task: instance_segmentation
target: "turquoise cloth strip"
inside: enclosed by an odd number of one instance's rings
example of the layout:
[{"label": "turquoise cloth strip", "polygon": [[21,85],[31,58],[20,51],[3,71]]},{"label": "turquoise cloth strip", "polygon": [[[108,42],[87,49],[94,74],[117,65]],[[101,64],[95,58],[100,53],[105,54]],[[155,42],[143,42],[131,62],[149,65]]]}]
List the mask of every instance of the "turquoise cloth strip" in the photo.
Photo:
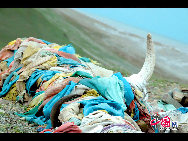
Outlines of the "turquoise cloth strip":
[{"label": "turquoise cloth strip", "polygon": [[120,80],[115,76],[107,77],[101,77],[97,76],[99,77],[93,77],[92,79],[88,79],[88,78],[80,80],[79,83],[86,86],[96,90],[102,96],[109,100],[113,100],[119,103],[120,103],[124,110],[128,109],[127,108],[125,104],[124,91],[124,86],[122,81]]},{"label": "turquoise cloth strip", "polygon": [[120,117],[124,118],[124,111],[122,107],[118,102],[111,100],[107,100],[105,99],[101,96],[94,98],[93,99],[80,101],[79,103],[80,103],[84,105],[83,113],[85,117],[86,116],[95,111],[100,110],[106,110],[110,115],[115,116],[122,116]]},{"label": "turquoise cloth strip", "polygon": [[0,97],[4,96],[10,89],[13,84],[19,79],[19,75],[18,75],[11,81],[10,81],[12,77],[13,77],[15,73],[21,69],[21,67],[19,68],[14,71],[8,76],[4,82],[2,89],[2,91],[0,93]]}]

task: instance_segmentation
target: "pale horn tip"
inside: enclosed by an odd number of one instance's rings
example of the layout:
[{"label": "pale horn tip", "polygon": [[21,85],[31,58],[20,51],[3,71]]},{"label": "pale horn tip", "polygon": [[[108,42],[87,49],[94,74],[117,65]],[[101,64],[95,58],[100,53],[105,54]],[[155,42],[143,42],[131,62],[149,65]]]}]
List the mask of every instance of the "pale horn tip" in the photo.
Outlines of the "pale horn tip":
[{"label": "pale horn tip", "polygon": [[148,33],[147,38],[147,39],[151,39],[152,37],[150,33]]}]

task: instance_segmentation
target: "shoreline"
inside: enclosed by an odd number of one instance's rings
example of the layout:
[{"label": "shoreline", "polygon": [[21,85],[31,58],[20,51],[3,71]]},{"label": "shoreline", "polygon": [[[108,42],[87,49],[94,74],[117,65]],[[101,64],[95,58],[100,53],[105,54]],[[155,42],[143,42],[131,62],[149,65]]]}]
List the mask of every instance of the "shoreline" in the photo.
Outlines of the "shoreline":
[{"label": "shoreline", "polygon": [[93,18],[98,21],[102,23],[107,24],[112,27],[116,29],[119,33],[123,32],[127,32],[131,34],[135,34],[133,35],[139,37],[144,37],[145,39],[145,35],[146,37],[148,33],[151,33],[155,39],[154,41],[157,42],[163,42],[160,44],[168,45],[166,46],[178,45],[185,47],[187,47],[186,50],[188,50],[188,44],[177,40],[175,39],[174,39],[161,35],[158,34],[153,32],[147,31],[144,29],[138,28],[128,24],[123,23],[106,18],[98,16],[93,14],[87,13],[84,12],[79,10],[80,9],[72,9],[72,10],[77,12],[81,14],[83,14],[91,18]]},{"label": "shoreline", "polygon": [[[113,50],[119,55],[135,67],[128,71],[135,73],[140,70],[143,64],[145,56],[146,48],[146,37],[148,32],[138,29],[124,25],[124,24],[118,28],[116,28],[116,25],[111,22],[107,22],[107,20],[101,21],[104,18],[100,18],[101,20],[94,18],[89,14],[83,14],[85,13],[74,9],[57,9],[62,13],[70,17],[81,26],[89,29],[91,33],[94,32],[98,32],[106,37],[102,38],[93,37],[92,40],[97,42],[101,44],[107,48],[111,48]],[[164,38],[155,34],[151,32],[155,48],[156,56],[156,65],[155,69],[154,74],[164,78],[168,80],[175,81],[188,84],[188,75],[186,71],[188,68],[188,62],[185,61],[188,60],[188,50],[185,45],[170,39]],[[171,45],[166,43],[171,42]],[[92,22],[92,27],[90,26]]]}]

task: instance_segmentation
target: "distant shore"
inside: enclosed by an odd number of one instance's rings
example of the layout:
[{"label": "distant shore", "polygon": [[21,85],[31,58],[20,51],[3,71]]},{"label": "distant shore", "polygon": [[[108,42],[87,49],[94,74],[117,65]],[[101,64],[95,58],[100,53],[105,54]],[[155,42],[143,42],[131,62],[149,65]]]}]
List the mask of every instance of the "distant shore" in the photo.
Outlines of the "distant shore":
[{"label": "distant shore", "polygon": [[[76,10],[70,9],[64,9],[62,12],[65,14],[71,15],[71,18],[73,18],[80,22],[88,20],[88,21],[83,23],[86,27],[89,26],[92,22],[92,27],[93,31],[99,31],[99,30],[103,31],[104,35],[108,35],[109,39],[105,39],[106,41],[109,40],[109,44],[113,44],[111,43],[118,45],[115,47],[117,50],[119,44],[119,52],[125,56],[129,56],[128,61],[137,67],[138,71],[143,64],[143,62],[145,57],[146,45],[146,37],[148,32],[132,27],[119,23],[98,17],[94,17],[93,15],[85,14]],[[154,43],[156,55],[156,64],[154,74],[158,77],[159,77],[178,82],[188,84],[188,75],[187,70],[188,72],[188,45],[157,35],[155,33],[151,33]],[[84,18],[78,18],[78,15],[82,16],[85,15]],[[98,21],[94,24],[93,22],[94,20]],[[113,39],[115,38],[119,38],[117,40]],[[71,10],[72,14],[69,13]],[[94,19],[91,21],[92,17]]]}]

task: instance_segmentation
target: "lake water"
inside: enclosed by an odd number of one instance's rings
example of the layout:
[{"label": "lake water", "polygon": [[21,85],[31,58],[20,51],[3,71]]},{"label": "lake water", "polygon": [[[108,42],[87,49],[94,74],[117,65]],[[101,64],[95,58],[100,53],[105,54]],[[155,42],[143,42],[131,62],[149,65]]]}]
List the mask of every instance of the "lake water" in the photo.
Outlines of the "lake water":
[{"label": "lake water", "polygon": [[[180,42],[183,46],[183,44],[188,45],[188,8],[72,8],[74,9],[84,13],[108,23],[109,24],[111,23],[117,27],[115,28],[123,29],[123,25],[125,26],[129,26],[131,30],[135,29],[136,29],[144,30],[139,32],[149,32],[154,34],[157,35],[168,38],[172,40]],[[132,26],[134,28],[132,29],[131,28]]]},{"label": "lake water", "polygon": [[[121,32],[127,33],[131,33],[139,36],[145,39],[148,33],[152,33],[152,40],[161,44],[155,45],[156,53],[156,67],[160,68],[161,73],[168,75],[169,79],[173,77],[174,80],[182,81],[188,84],[188,73],[187,75],[188,67],[188,39],[188,31],[187,27],[188,23],[188,17],[186,18],[188,14],[188,10],[181,8],[182,9],[170,8],[171,9],[164,8],[144,9],[143,11],[138,8],[116,8],[116,10],[111,8],[74,8],[74,10],[83,13],[92,18],[94,18],[115,28],[117,32],[114,34],[118,34]],[[110,29],[105,31],[110,33]],[[165,13],[166,17],[161,15]],[[124,20],[120,21],[121,17]],[[155,69],[156,72],[160,70]],[[143,40],[139,43],[142,44]],[[135,17],[133,16],[139,14]],[[132,13],[132,17],[130,16]],[[124,18],[127,16],[128,18]],[[176,23],[173,22],[176,21]],[[149,12],[151,13],[146,13]]]}]

